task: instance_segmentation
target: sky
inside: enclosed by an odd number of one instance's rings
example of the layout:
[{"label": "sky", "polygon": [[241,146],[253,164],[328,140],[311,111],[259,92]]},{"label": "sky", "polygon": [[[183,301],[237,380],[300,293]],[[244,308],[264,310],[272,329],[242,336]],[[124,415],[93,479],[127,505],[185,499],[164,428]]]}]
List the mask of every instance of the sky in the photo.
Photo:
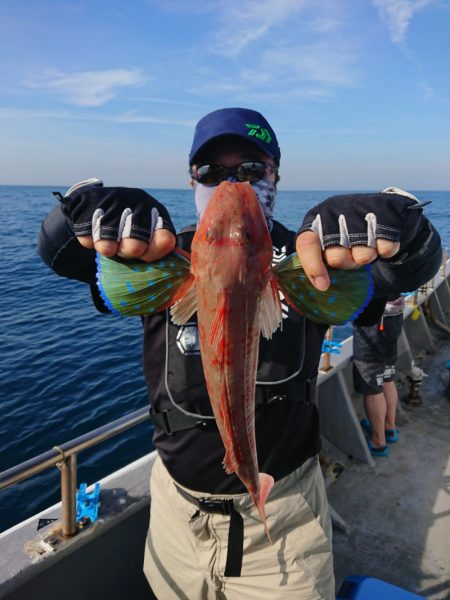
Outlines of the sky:
[{"label": "sky", "polygon": [[101,178],[106,184],[153,188],[187,188],[188,179],[188,155],[196,122],[211,110],[235,105],[262,111],[277,134],[282,153],[280,190],[377,190],[391,185],[411,190],[450,190],[450,0],[0,0],[0,185],[68,185],[91,176]]}]

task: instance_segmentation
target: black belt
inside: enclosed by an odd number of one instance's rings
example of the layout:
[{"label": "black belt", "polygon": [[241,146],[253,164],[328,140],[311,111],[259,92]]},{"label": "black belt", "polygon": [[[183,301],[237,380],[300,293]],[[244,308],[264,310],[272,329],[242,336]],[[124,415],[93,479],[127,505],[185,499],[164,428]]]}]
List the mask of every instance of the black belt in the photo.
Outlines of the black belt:
[{"label": "black belt", "polygon": [[210,428],[216,428],[215,418],[204,419],[200,416],[196,417],[186,414],[175,408],[172,410],[164,410],[160,412],[156,412],[151,406],[150,411],[150,416],[153,422],[168,435],[184,430],[189,429],[196,428],[204,430]]},{"label": "black belt", "polygon": [[[255,410],[259,412],[264,406],[275,402],[284,401],[300,402],[305,405],[316,403],[316,378],[307,380],[294,380],[281,384],[272,386],[266,385],[257,385],[255,396]],[[150,411],[150,416],[153,422],[168,435],[187,429],[197,428],[203,430],[216,428],[215,418],[205,418],[201,416],[196,417],[187,414],[175,408],[170,410],[164,410],[158,413],[151,406]]]},{"label": "black belt", "polygon": [[232,500],[217,500],[202,497],[198,498],[193,496],[175,484],[175,486],[179,494],[203,512],[211,514],[220,514],[226,516],[230,516],[230,524],[229,528],[227,557],[224,575],[227,577],[238,577],[241,575],[243,551],[243,519],[240,513],[236,511]]}]

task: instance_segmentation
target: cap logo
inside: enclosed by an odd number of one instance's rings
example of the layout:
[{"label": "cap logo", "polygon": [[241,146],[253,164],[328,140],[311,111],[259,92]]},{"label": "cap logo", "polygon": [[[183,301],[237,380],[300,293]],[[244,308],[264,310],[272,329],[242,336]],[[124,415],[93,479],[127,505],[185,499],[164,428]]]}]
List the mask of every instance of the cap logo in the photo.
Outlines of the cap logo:
[{"label": "cap logo", "polygon": [[247,135],[254,137],[263,141],[268,144],[271,144],[272,138],[268,130],[256,124],[252,124],[246,123],[245,125],[249,130]]}]

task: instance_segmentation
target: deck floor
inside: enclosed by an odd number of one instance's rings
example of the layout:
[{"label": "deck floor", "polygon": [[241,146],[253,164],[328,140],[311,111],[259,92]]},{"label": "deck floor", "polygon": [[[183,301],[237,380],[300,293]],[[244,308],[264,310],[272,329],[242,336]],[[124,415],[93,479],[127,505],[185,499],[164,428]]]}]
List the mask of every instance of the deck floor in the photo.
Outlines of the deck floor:
[{"label": "deck floor", "polygon": [[[398,425],[400,429],[399,443],[390,445],[390,457],[376,459],[375,470],[335,451],[332,456],[344,464],[344,470],[338,478],[327,482],[330,505],[350,530],[346,533],[343,527],[334,526],[334,553],[337,588],[347,575],[370,575],[424,596],[430,600],[450,599],[450,398],[448,385],[450,372],[446,367],[450,357],[450,339],[438,340],[436,353],[422,356],[417,363],[429,375],[422,383],[423,405],[412,408],[402,402],[399,408]],[[400,395],[404,395],[407,387],[399,385]],[[362,408],[357,402],[357,412],[361,413]]]}]

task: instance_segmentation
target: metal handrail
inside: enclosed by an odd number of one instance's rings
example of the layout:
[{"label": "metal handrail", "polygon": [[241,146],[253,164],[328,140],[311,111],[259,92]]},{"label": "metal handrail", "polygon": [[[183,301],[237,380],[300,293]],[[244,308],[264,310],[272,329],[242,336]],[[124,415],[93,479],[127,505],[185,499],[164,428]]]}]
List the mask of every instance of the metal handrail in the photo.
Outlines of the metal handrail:
[{"label": "metal handrail", "polygon": [[90,448],[117,435],[130,428],[150,419],[149,408],[144,407],[60,445],[55,446],[51,449],[0,473],[0,491],[31,477],[51,467],[56,466],[60,469],[61,473],[62,532],[64,536],[69,537],[77,534],[76,521],[76,459],[77,453]]}]

